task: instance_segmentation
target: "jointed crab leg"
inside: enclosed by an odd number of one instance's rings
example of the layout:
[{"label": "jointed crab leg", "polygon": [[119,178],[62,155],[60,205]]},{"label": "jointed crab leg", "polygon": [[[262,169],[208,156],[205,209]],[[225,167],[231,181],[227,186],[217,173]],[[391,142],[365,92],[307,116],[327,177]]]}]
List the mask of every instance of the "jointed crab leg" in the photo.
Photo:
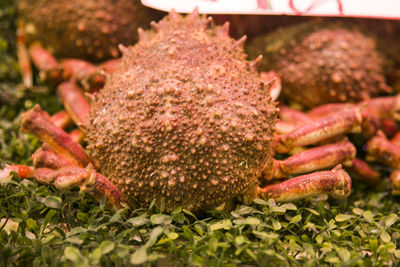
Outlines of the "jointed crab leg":
[{"label": "jointed crab leg", "polygon": [[87,192],[99,200],[105,195],[107,196],[107,200],[112,204],[120,208],[122,201],[126,203],[126,199],[118,189],[106,178],[94,170],[93,166],[89,164],[86,168],[72,167],[64,167],[55,171],[47,168],[39,168],[34,171],[33,176],[37,181],[41,183],[53,185],[58,189],[62,191],[68,190],[75,187],[79,187],[81,191]]},{"label": "jointed crab leg", "polygon": [[263,169],[264,176],[267,180],[272,179],[287,178],[289,175],[306,173],[318,170],[329,168],[335,166],[340,163],[351,165],[351,163],[356,154],[356,150],[353,144],[349,142],[343,142],[345,143],[330,144],[309,149],[303,152],[294,155],[284,160],[274,160],[272,171],[272,174],[268,167]]},{"label": "jointed crab leg", "polygon": [[22,119],[21,131],[32,133],[36,135],[43,143],[47,143],[56,153],[60,153],[64,156],[69,160],[78,165],[84,167],[88,165],[91,161],[87,155],[82,147],[78,143],[74,142],[70,136],[65,132],[50,121],[45,114],[40,108],[39,106],[35,106],[35,108],[23,114]]},{"label": "jointed crab leg", "polygon": [[338,199],[345,199],[350,194],[351,188],[351,178],[339,165],[329,171],[322,171],[296,177],[278,184],[267,186],[263,188],[258,188],[256,193],[259,197],[267,199],[271,198],[279,202],[293,201],[302,198],[322,195],[327,194],[331,197]]},{"label": "jointed crab leg", "polygon": [[72,119],[78,127],[84,127],[88,125],[88,119],[90,108],[89,104],[80,90],[75,83],[71,82],[64,82],[58,86],[57,91],[60,98],[63,103],[65,108]]},{"label": "jointed crab leg", "polygon": [[367,161],[376,161],[396,169],[400,169],[400,148],[395,145],[388,140],[382,132],[378,132],[378,134],[367,143],[367,158],[366,156]]},{"label": "jointed crab leg", "polygon": [[17,34],[17,54],[20,68],[23,80],[25,86],[29,88],[33,86],[33,80],[31,64],[30,62],[29,55],[26,45],[26,35],[24,29],[24,28],[20,22],[20,25],[18,25]]},{"label": "jointed crab leg", "polygon": [[317,143],[335,137],[352,132],[358,132],[361,130],[362,116],[359,108],[352,108],[336,114],[332,114],[324,118],[319,119],[300,127],[289,133],[284,135],[277,135],[275,140],[276,144],[276,151],[280,153],[286,153],[296,146],[304,146]]},{"label": "jointed crab leg", "polygon": [[64,157],[60,154],[58,154],[51,150],[51,149],[47,144],[43,144],[41,148],[37,149],[32,156],[33,164],[35,168],[41,168],[43,167],[53,169],[59,169],[63,167],[70,166],[77,166],[69,160]]},{"label": "jointed crab leg", "polygon": [[377,184],[381,181],[381,177],[380,173],[371,168],[367,163],[360,159],[356,158],[352,160],[352,165],[345,168],[349,171],[353,178],[353,175],[358,178],[361,179],[367,183],[372,186]]}]

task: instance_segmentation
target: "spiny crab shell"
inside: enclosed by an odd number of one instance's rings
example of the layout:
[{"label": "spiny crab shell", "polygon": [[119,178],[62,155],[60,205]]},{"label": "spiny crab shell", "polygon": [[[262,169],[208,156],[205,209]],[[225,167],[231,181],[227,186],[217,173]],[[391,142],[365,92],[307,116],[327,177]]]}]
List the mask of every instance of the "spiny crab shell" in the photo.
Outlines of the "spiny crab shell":
[{"label": "spiny crab shell", "polygon": [[89,150],[93,158],[99,162],[100,170],[125,196],[134,196],[142,205],[151,202],[155,197],[159,202],[162,198],[170,211],[178,206],[191,210],[202,210],[232,203],[239,197],[247,203],[254,198],[264,164],[272,165],[273,144],[272,139],[277,111],[264,84],[252,63],[245,60],[242,41],[236,41],[228,36],[227,27],[212,26],[212,20],[193,14],[183,18],[173,12],[157,24],[153,24],[155,29],[141,34],[139,43],[129,48],[121,47],[123,56],[121,68],[108,77],[105,87],[95,96],[91,105],[90,122],[85,129]]}]

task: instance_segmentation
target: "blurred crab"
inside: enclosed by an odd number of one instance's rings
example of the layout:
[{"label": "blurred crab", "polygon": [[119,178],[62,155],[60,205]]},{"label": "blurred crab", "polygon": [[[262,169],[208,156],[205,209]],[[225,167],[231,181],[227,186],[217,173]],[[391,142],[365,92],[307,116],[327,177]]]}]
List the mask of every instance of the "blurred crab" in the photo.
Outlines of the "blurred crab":
[{"label": "blurred crab", "polygon": [[[55,84],[72,77],[78,81],[82,81],[85,87],[93,86],[97,89],[101,87],[105,80],[100,71],[111,71],[119,62],[110,61],[97,67],[83,60],[94,62],[102,62],[106,60],[119,57],[118,44],[133,44],[137,39],[136,28],[145,26],[153,19],[159,18],[160,14],[141,5],[140,0],[122,0],[112,1],[108,0],[92,1],[79,1],[75,0],[66,2],[57,0],[22,0],[18,1],[19,23],[17,34],[18,46],[18,56],[25,85],[32,86],[32,75],[29,56],[41,72],[42,78]],[[52,56],[66,59],[59,64]],[[26,43],[30,44],[29,52],[26,47]]]}]

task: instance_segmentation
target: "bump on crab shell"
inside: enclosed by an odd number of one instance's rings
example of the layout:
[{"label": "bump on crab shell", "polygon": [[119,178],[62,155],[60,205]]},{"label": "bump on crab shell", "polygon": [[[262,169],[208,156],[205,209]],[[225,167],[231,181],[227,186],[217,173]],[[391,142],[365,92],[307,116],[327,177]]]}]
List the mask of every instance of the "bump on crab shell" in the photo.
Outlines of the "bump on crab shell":
[{"label": "bump on crab shell", "polygon": [[235,40],[226,35],[221,35],[221,27],[213,26],[207,17],[200,15],[184,17],[173,12],[157,24],[157,29],[147,31],[149,39],[125,50],[121,68],[112,74],[92,105],[87,139],[92,156],[100,162],[102,174],[106,176],[127,196],[134,196],[143,206],[156,198],[159,202],[163,197],[168,211],[178,206],[193,210],[202,210],[219,206],[225,202],[227,208],[238,196],[250,200],[254,197],[255,187],[261,174],[261,168],[264,163],[272,160],[272,138],[277,112],[263,83],[254,69],[250,69],[242,49]]},{"label": "bump on crab shell", "polygon": [[255,39],[247,48],[251,57],[261,53],[266,57],[261,66],[261,70],[275,70],[282,80],[282,87],[286,89],[282,91],[282,96],[289,101],[298,103],[308,109],[322,104],[338,102],[357,102],[374,95],[392,90],[386,84],[383,72],[382,63],[372,39],[353,29],[349,30],[335,24],[321,25],[317,23],[305,23],[284,29],[286,31],[280,30],[265,37]]}]

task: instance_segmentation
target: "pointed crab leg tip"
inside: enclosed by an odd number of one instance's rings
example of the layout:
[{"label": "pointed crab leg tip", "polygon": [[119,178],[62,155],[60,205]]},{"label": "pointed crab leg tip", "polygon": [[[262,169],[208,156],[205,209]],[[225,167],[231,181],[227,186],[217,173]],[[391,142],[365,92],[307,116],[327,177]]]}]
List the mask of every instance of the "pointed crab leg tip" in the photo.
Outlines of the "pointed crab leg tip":
[{"label": "pointed crab leg tip", "polygon": [[247,39],[247,35],[243,35],[241,38],[236,41],[236,45],[239,47],[243,48],[245,43]]},{"label": "pointed crab leg tip", "polygon": [[121,52],[122,54],[126,54],[128,51],[128,47],[124,46],[123,44],[119,44],[118,47],[118,48]]}]

